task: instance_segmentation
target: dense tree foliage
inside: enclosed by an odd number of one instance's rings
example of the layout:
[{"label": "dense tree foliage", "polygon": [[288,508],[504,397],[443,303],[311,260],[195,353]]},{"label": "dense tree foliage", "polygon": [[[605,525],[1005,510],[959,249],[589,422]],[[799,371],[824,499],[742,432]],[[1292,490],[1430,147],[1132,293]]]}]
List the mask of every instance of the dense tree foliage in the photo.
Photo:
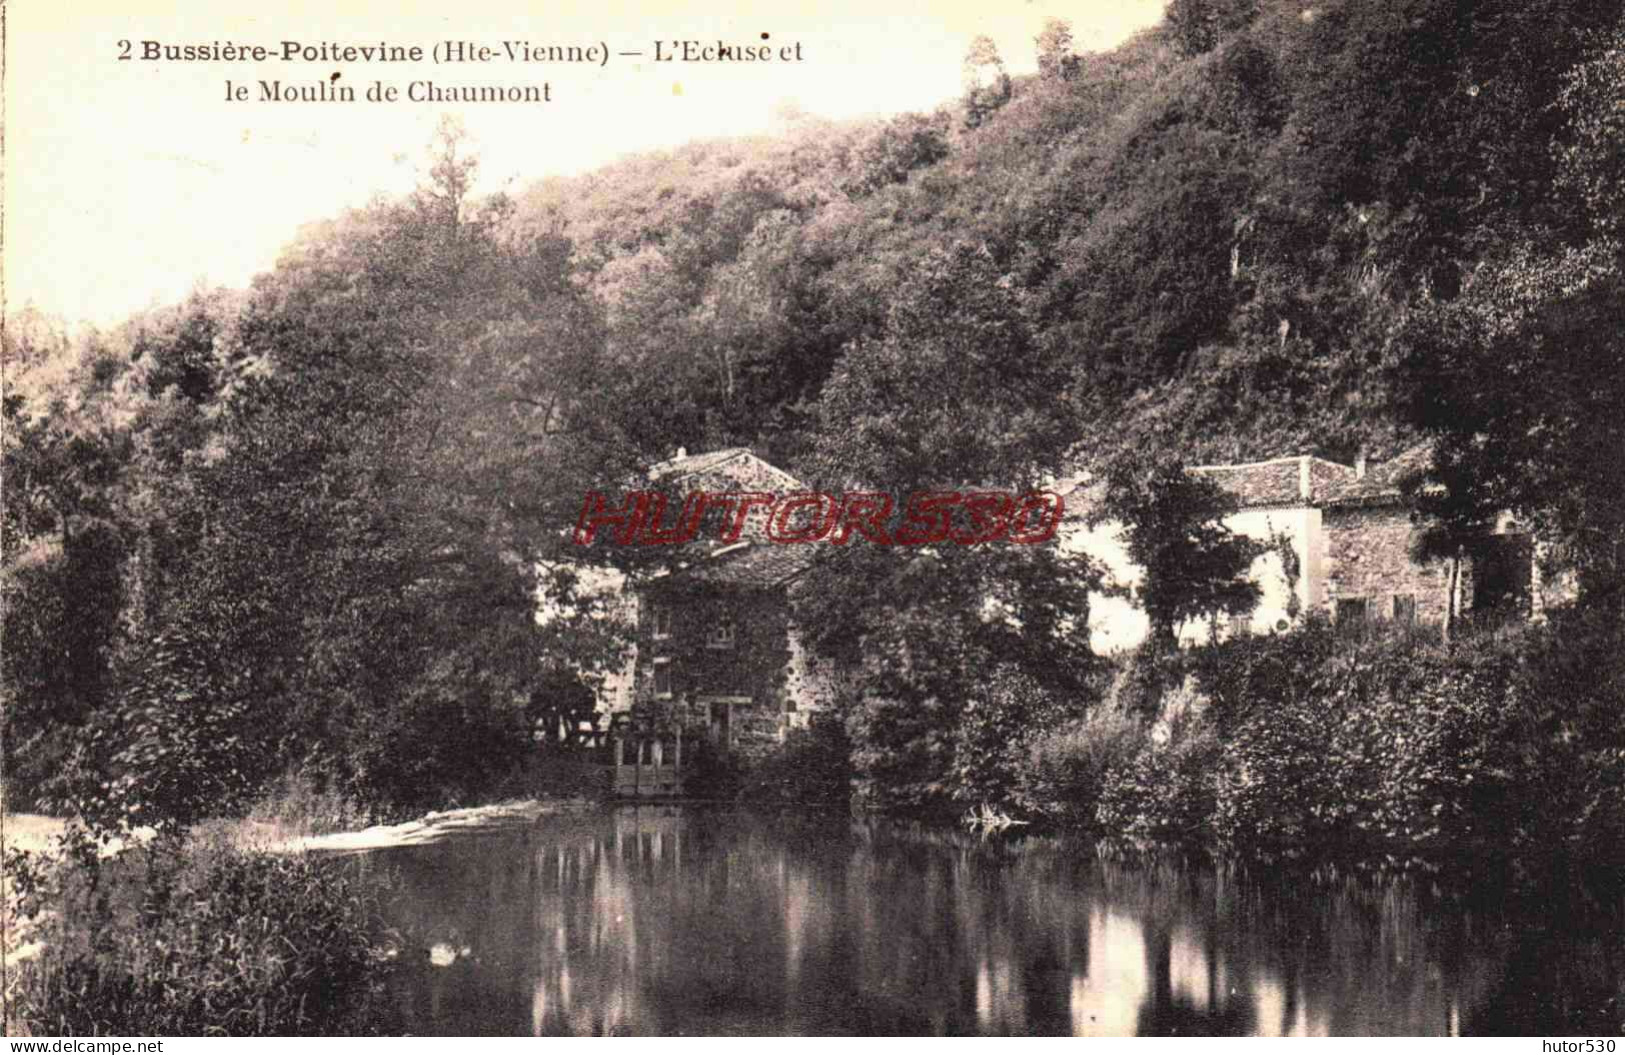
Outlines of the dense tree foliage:
[{"label": "dense tree foliage", "polygon": [[[1149,466],[1305,454],[1383,457],[1431,436],[1439,453],[1426,499],[1451,547],[1509,508],[1536,525],[1592,597],[1621,596],[1620,370],[1622,129],[1619,10],[1587,0],[1179,1],[1163,23],[1108,53],[1073,55],[1068,27],[1051,24],[1036,42],[1040,74],[1011,80],[989,46],[972,49],[965,95],[937,112],[848,125],[801,118],[776,138],[693,144],[485,201],[470,198],[472,163],[452,130],[438,145],[421,192],[312,227],[249,292],[216,292],[71,340],[27,313],[7,321],[4,459],[6,771],[15,788],[99,791],[133,744],[163,745],[131,723],[178,670],[198,672],[184,701],[166,689],[156,715],[238,713],[259,770],[307,766],[378,801],[410,801],[514,746],[517,715],[538,679],[611,660],[616,636],[591,603],[569,604],[579,554],[560,548],[584,488],[613,489],[672,449],[741,444],[822,485],[888,492],[1024,488],[1082,469],[1104,477],[1127,445]],[[1039,547],[856,547],[816,571],[818,647],[872,662],[880,740],[854,740],[857,756],[893,739],[951,769],[965,670],[999,668],[1007,684],[1081,685],[1090,667],[1081,632],[1092,571]],[[535,624],[539,567],[567,619]]]},{"label": "dense tree foliage", "polygon": [[[964,118],[915,115],[874,127],[802,123],[777,140],[700,144],[538,186],[520,197],[515,223],[554,226],[575,241],[586,280],[612,303],[611,342],[657,340],[663,380],[693,379],[662,390],[670,443],[697,447],[710,438],[755,444],[783,462],[804,456],[805,410],[851,341],[884,336],[898,288],[931,253],[980,248],[1021,307],[1034,341],[1066,359],[1081,415],[1103,437],[1126,417],[1169,406],[1167,446],[1199,461],[1306,451],[1346,457],[1362,445],[1380,457],[1412,440],[1415,427],[1399,409],[1411,388],[1396,369],[1410,348],[1406,327],[1417,312],[1455,298],[1510,228],[1557,224],[1572,211],[1560,193],[1565,152],[1589,134],[1557,100],[1619,12],[1570,0],[1535,3],[1238,4],[1194,1],[1171,10],[1169,23],[1109,53],[1077,56],[1074,74],[1014,82],[1009,100],[970,130]],[[740,312],[698,310],[728,298],[763,307],[779,326],[740,334]],[[1053,66],[1067,51],[1057,29],[1038,43]],[[1184,42],[1186,16],[1205,39],[1198,48]],[[741,388],[746,373],[770,378],[774,387]]]},{"label": "dense tree foliage", "polygon": [[[968,723],[984,720],[986,687],[980,675],[1004,663],[1029,691],[1010,693],[998,724],[1018,726],[1037,717],[1042,691],[1076,692],[1091,667],[1087,629],[1088,595],[1100,576],[1087,558],[1050,547],[993,542],[965,545],[946,540],[928,546],[859,546],[831,555],[811,572],[803,590],[802,619],[816,645],[863,667],[865,694],[854,715],[857,770],[863,788],[876,790],[880,805],[934,808],[953,801],[948,774],[970,769]],[[912,494],[1027,491],[1061,468],[1061,455],[1077,437],[1076,417],[1070,409],[1065,358],[1038,345],[1016,295],[985,249],[962,244],[927,256],[895,292],[883,335],[850,344],[822,389],[812,468],[833,489],[884,493],[899,512],[899,531]],[[951,519],[951,539],[977,539],[981,530],[966,504]]]},{"label": "dense tree foliage", "polygon": [[[307,234],[245,298],[199,298],[180,311],[134,321],[103,350],[85,349],[78,390],[34,416],[21,394],[8,407],[7,477],[25,476],[27,488],[8,488],[7,533],[40,552],[30,572],[20,543],[8,584],[52,603],[8,599],[8,628],[30,627],[9,641],[7,690],[28,703],[9,712],[8,753],[77,727],[67,764],[50,773],[7,767],[18,791],[70,803],[100,818],[179,822],[244,803],[276,773],[299,767],[386,810],[474,794],[528,742],[523,704],[550,669],[588,669],[615,656],[616,638],[585,602],[541,628],[535,620],[539,571],[567,543],[561,533],[588,482],[637,456],[624,452],[605,404],[601,312],[569,281],[568,254],[548,238],[498,239],[507,203],[468,201],[469,163],[449,129],[423,191],[407,202],[377,205]],[[100,622],[56,615],[73,604]]]},{"label": "dense tree foliage", "polygon": [[1499,235],[1456,299],[1418,311],[1409,329],[1409,410],[1415,420],[1439,439],[1434,476],[1444,489],[1421,497],[1436,520],[1434,545],[1444,548],[1489,529],[1500,512],[1511,510],[1539,529],[1555,565],[1572,569],[1589,600],[1619,610],[1625,603],[1625,441],[1624,403],[1625,261],[1618,235],[1625,218],[1625,157],[1625,32],[1595,39],[1592,56],[1564,76],[1555,109],[1568,117],[1567,134],[1554,145],[1555,183],[1550,195],[1553,205],[1567,206],[1531,219],[1498,220],[1482,233],[1486,242]]},{"label": "dense tree foliage", "polygon": [[1104,474],[1104,495],[1097,517],[1122,523],[1126,554],[1144,571],[1135,599],[1149,619],[1154,644],[1168,648],[1176,643],[1179,627],[1189,620],[1204,618],[1215,622],[1221,614],[1250,614],[1262,593],[1249,574],[1253,561],[1265,551],[1268,544],[1230,531],[1222,521],[1237,510],[1235,500],[1207,477],[1189,473],[1180,462],[1125,452],[1113,460]]}]

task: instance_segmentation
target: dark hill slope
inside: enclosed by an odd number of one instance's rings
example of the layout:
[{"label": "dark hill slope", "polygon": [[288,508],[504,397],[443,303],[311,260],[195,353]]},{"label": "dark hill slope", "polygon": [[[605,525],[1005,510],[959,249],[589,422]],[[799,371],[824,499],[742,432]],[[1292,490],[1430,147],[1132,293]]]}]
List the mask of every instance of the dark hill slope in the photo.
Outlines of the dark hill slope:
[{"label": "dark hill slope", "polygon": [[1619,12],[1588,0],[1261,3],[1182,3],[1182,18],[1050,75],[1017,81],[1010,101],[972,130],[959,107],[859,126],[804,121],[776,138],[699,144],[536,186],[519,198],[516,227],[572,239],[585,279],[608,307],[613,347],[645,379],[651,441],[755,444],[793,462],[807,453],[821,387],[851,342],[885,336],[901,285],[927,255],[967,243],[988,256],[1042,351],[1070,362],[1079,440],[1088,445],[1137,421],[1201,459],[1396,447],[1404,441],[1393,378],[1410,312],[1450,297],[1504,232],[1552,224],[1553,142],[1565,120],[1553,105],[1562,78]]}]

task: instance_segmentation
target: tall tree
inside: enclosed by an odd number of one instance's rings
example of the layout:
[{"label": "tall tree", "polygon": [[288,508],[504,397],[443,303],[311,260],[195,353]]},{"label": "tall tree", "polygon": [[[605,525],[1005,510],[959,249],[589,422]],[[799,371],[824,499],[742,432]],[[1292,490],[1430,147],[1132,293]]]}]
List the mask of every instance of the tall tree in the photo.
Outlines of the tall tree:
[{"label": "tall tree", "polygon": [[1226,35],[1244,27],[1258,12],[1257,0],[1171,0],[1166,11],[1166,21],[1176,46],[1187,56],[1199,55],[1213,50]]},{"label": "tall tree", "polygon": [[985,123],[993,113],[1008,102],[1012,95],[1012,83],[995,44],[986,35],[979,35],[971,43],[963,63],[964,95],[964,123],[967,128],[975,128]]},{"label": "tall tree", "polygon": [[1411,353],[1403,368],[1412,419],[1436,439],[1432,480],[1441,487],[1421,490],[1419,501],[1435,517],[1434,546],[1447,549],[1467,543],[1489,530],[1499,512],[1512,511],[1537,529],[1555,559],[1576,571],[1582,594],[1594,604],[1625,606],[1625,469],[1616,453],[1625,447],[1625,428],[1618,410],[1625,402],[1625,342],[1625,259],[1617,233],[1625,219],[1625,122],[1617,103],[1625,92],[1625,30],[1617,29],[1565,77],[1558,104],[1567,121],[1551,146],[1559,167],[1547,192],[1561,223],[1499,227],[1505,247],[1481,264],[1456,300],[1418,312],[1407,333]]},{"label": "tall tree", "polygon": [[28,311],[7,320],[0,342],[0,362],[7,376],[0,431],[3,517],[0,522],[0,619],[5,644],[0,650],[0,706],[8,790],[16,807],[39,804],[66,761],[78,730],[114,693],[118,659],[127,639],[121,608],[129,593],[123,567],[135,529],[124,488],[133,447],[123,408],[109,406],[110,357],[99,334],[69,338],[56,323]]},{"label": "tall tree", "polygon": [[[1063,552],[1057,545],[1019,545],[1000,541],[885,546],[857,540],[819,563],[807,576],[798,613],[817,649],[863,667],[862,695],[850,701],[855,749],[862,785],[899,807],[929,809],[949,806],[957,724],[987,673],[1002,665],[1031,677],[1067,698],[1076,697],[1092,665],[1087,632],[1088,594],[1099,574],[1087,558]],[[963,245],[929,255],[898,292],[883,336],[850,347],[821,394],[814,474],[833,490],[873,490],[890,496],[899,528],[910,496],[918,492],[1027,491],[1057,469],[1074,428],[1063,382],[1067,364],[1036,345],[1018,297],[983,247]],[[976,524],[961,511],[952,526],[965,539],[975,539]]]},{"label": "tall tree", "polygon": [[1049,17],[1035,40],[1037,62],[1040,75],[1045,78],[1060,79],[1072,79],[1077,75],[1079,67],[1078,57],[1073,53],[1073,36],[1070,24],[1064,19]]},{"label": "tall tree", "polygon": [[1235,501],[1210,479],[1188,472],[1175,458],[1141,449],[1125,450],[1110,461],[1103,474],[1104,499],[1094,518],[1120,522],[1126,551],[1144,574],[1135,596],[1151,624],[1152,641],[1166,648],[1176,645],[1179,627],[1190,619],[1249,613],[1260,599],[1260,589],[1249,573],[1254,560],[1268,550],[1268,544],[1233,533],[1224,523],[1224,518],[1235,511]]},{"label": "tall tree", "polygon": [[212,431],[197,451],[142,463],[154,486],[166,478],[188,482],[161,503],[170,522],[191,524],[187,553],[159,561],[161,590],[150,590],[146,632],[131,657],[120,701],[89,729],[75,786],[83,806],[124,817],[132,806],[183,823],[207,803],[186,790],[197,767],[232,777],[231,794],[252,795],[276,772],[301,767],[386,810],[410,808],[477,791],[527,744],[524,703],[549,666],[590,666],[612,660],[617,642],[590,602],[569,606],[571,617],[540,628],[534,619],[540,576],[561,551],[584,490],[616,472],[618,404],[604,387],[602,327],[596,310],[569,275],[569,250],[544,235],[505,240],[506,200],[470,197],[474,165],[456,126],[440,129],[424,186],[407,201],[379,203],[306,235],[222,327],[181,326],[141,338],[143,377],[172,415],[147,419],[156,435],[197,389]]}]

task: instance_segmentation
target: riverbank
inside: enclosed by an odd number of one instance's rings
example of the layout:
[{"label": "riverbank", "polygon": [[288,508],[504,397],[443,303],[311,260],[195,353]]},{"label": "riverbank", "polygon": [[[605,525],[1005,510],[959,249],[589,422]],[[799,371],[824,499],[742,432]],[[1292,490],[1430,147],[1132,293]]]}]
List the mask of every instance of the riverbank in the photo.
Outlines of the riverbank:
[{"label": "riverbank", "polygon": [[7,1035],[145,1035],[149,1036],[399,1034],[400,1024],[384,993],[401,951],[381,913],[380,888],[330,856],[242,849],[217,832],[167,833],[107,854],[83,828],[67,826],[46,856],[9,852],[6,861],[8,936],[19,941],[6,977]]},{"label": "riverbank", "polygon": [[435,950],[410,949],[382,917],[380,889],[343,864],[343,856],[370,850],[419,845],[533,822],[544,815],[587,811],[598,806],[590,801],[530,799],[428,813],[412,821],[323,834],[254,818],[205,821],[182,833],[154,834],[150,829],[105,842],[63,819],[27,813],[6,817],[4,900],[7,973],[7,1035],[290,1035],[399,1034],[404,1028],[384,995],[391,973]]},{"label": "riverbank", "polygon": [[1094,840],[1127,854],[1167,851],[1305,870],[1412,872],[1468,883],[1508,877],[1533,888],[1588,883],[1625,866],[1625,650],[1621,629],[1593,612],[1551,612],[1547,622],[1462,631],[1446,642],[1434,628],[1376,626],[1357,633],[1316,622],[1289,634],[1248,636],[1188,650],[1144,650],[1103,665],[1092,688],[1064,694],[1019,673],[997,672],[966,687],[962,700],[933,699],[911,710],[889,699],[864,700],[847,726],[857,802],[862,808],[947,821],[975,815]]},{"label": "riverbank", "polygon": [[1441,893],[1425,880],[1303,882],[1276,869],[1235,869],[1195,862],[1097,859],[1088,841],[1030,837],[984,840],[962,830],[885,819],[727,808],[635,805],[543,819],[520,832],[500,830],[361,855],[355,869],[389,884],[386,915],[413,961],[390,982],[417,1035],[904,1033],[1367,1033],[1616,1031],[1618,920],[1558,902]]},{"label": "riverbank", "polygon": [[[1194,960],[1303,979],[1313,971],[1270,967],[1273,957],[1301,955],[1302,930],[1259,938],[1255,898],[1274,898],[1336,956],[1358,960],[1369,941],[1363,914],[1406,906],[1407,943],[1428,942],[1470,913],[1507,911],[1506,889],[1466,899],[1433,883],[1320,875],[1307,891],[1276,869],[1235,868],[1176,857],[1117,859],[1089,839],[1030,835],[984,841],[962,830],[907,822],[737,809],[615,809],[593,802],[528,800],[430,813],[412,822],[289,838],[259,824],[220,822],[87,861],[70,855],[51,883],[47,946],[13,994],[13,1033],[101,1032],[372,1034],[461,1032],[491,1020],[491,992],[536,992],[555,983],[549,958],[571,956],[570,973],[636,995],[673,971],[667,956],[633,969],[619,951],[646,947],[649,926],[680,942],[758,950],[793,932],[810,971],[837,964],[853,944],[833,941],[832,912],[856,892],[877,908],[863,920],[908,941],[944,915],[926,891],[975,891],[969,926],[961,897],[954,900],[960,936],[989,925],[991,947],[964,950],[974,964],[1050,941],[1058,924],[1097,950],[1077,969],[1124,987],[1120,1000],[1094,990],[1085,1002],[1119,1008],[1112,1019],[1058,1021],[1038,1029],[1131,1032],[1153,1028],[1135,1017],[1144,986],[1121,972],[1170,942]],[[1532,946],[1544,964],[1556,957],[1586,957],[1585,1015],[1607,1014],[1616,976],[1592,946],[1555,932]],[[538,1030],[572,1032],[592,1029],[604,1001],[550,989]],[[959,1022],[964,1031],[1038,1022],[1047,998],[1011,992],[993,1003],[1037,1001],[1014,1018]],[[882,1030],[942,1029],[870,1002],[855,1007]],[[1006,889],[1030,900],[1033,932],[1003,934]],[[724,866],[730,871],[730,923],[718,928],[718,902],[698,895]],[[910,977],[915,997],[950,1009],[965,1004],[923,974]],[[556,923],[608,934],[601,959],[593,941],[551,945]],[[739,977],[712,977],[713,955],[672,984],[748,986]],[[1492,977],[1465,986],[1462,1003],[1489,1007]],[[668,918],[672,888],[697,892],[676,902],[701,914]],[[1313,1030],[1266,1014],[1248,1029]],[[535,1008],[527,1002],[501,1021],[524,1030]],[[186,1008],[205,988],[214,1011],[205,1020]],[[1273,1006],[1269,984],[1235,1008]],[[1484,954],[1510,962],[1524,953],[1497,946]],[[112,895],[106,912],[88,894],[96,888]],[[1415,977],[1397,969],[1391,983],[1409,987]],[[374,852],[376,866],[357,867],[356,856]],[[1078,914],[1078,900],[1110,910]],[[539,926],[549,942],[518,937]]]},{"label": "riverbank", "polygon": [[[281,853],[314,851],[331,852],[358,851],[437,841],[455,834],[532,821],[547,814],[592,809],[600,804],[588,799],[549,800],[527,799],[427,813],[415,820],[392,824],[378,824],[341,832],[313,831],[305,827],[249,818],[221,819],[202,822],[196,830],[221,838],[239,849]],[[57,856],[70,825],[68,819],[39,814],[21,813],[5,816],[3,850],[42,856]],[[101,857],[115,856],[129,847],[147,845],[157,833],[150,826],[132,830],[127,838],[115,837],[100,845]]]},{"label": "riverbank", "polygon": [[[249,818],[216,819],[200,823],[184,835],[155,843],[157,832],[143,827],[100,842],[66,819],[38,814],[12,814],[4,817],[5,878],[0,887],[0,912],[5,913],[4,959],[14,967],[57,953],[38,973],[46,977],[59,976],[65,963],[85,963],[75,945],[96,945],[94,935],[128,923],[123,912],[94,910],[84,901],[87,888],[110,885],[116,901],[141,904],[180,874],[244,871],[269,875],[290,872],[322,887],[331,881],[323,864],[287,863],[308,854],[320,857],[436,842],[452,837],[529,823],[545,815],[589,811],[600,804],[582,799],[556,800],[527,799],[427,813],[416,820],[338,832],[317,832],[304,825]],[[349,895],[341,885],[323,895],[328,903],[284,907],[318,916],[343,908],[342,900]],[[29,983],[14,972],[7,980],[8,996],[22,998]],[[281,900],[280,892],[267,890],[263,896],[274,902]],[[125,1034],[152,1031],[125,1028]]]},{"label": "riverbank", "polygon": [[532,822],[545,815],[586,811],[599,807],[602,803],[585,799],[550,800],[528,799],[473,807],[431,812],[416,820],[396,824],[374,825],[353,831],[295,834],[277,830],[275,825],[245,821],[235,837],[239,845],[280,853],[301,852],[354,852],[436,842],[460,834],[468,834]]}]

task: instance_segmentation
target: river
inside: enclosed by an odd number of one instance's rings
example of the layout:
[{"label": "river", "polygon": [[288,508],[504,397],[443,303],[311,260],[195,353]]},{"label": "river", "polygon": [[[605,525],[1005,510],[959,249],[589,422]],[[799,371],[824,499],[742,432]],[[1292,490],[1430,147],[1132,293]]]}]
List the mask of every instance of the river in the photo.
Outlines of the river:
[{"label": "river", "polygon": [[378,883],[408,964],[394,984],[414,1033],[490,1035],[860,1034],[1261,1035],[1589,1033],[1619,1036],[1625,947],[1619,927],[1583,923],[1573,912],[1488,909],[1424,891],[1414,882],[1290,884],[1203,868],[1141,868],[1099,860],[1087,847],[1046,839],[985,842],[956,832],[842,818],[791,817],[703,807],[646,806],[557,815],[352,856]]}]

